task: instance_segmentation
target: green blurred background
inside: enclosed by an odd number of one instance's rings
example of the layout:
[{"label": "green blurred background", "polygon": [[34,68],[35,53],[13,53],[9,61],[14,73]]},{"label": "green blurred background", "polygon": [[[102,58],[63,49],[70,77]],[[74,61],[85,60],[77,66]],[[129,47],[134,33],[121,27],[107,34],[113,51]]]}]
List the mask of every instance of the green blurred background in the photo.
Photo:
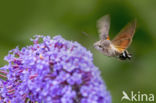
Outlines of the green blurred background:
[{"label": "green blurred background", "polygon": [[[3,1],[1,0],[0,7],[0,66],[7,64],[3,59],[5,55],[7,55],[9,50],[14,49],[17,45],[21,47],[32,44],[28,41],[33,35],[37,34],[48,35],[52,36],[60,34],[66,39],[70,40],[77,41],[87,48],[93,53],[94,57],[94,61],[95,65],[99,67],[101,71],[101,74],[106,84],[108,89],[111,93],[113,101],[113,103],[121,103],[122,92],[123,90],[129,93],[131,91],[139,91],[146,94],[151,93],[156,94],[156,43],[156,0],[92,0],[29,0],[21,0]],[[123,26],[133,19],[133,18],[137,18],[138,23],[136,32],[131,46],[128,50],[133,54],[133,59],[130,61],[122,61],[102,55],[102,54],[93,48],[93,43],[98,40],[98,35],[96,25],[97,19],[106,14],[111,14],[111,21],[110,36],[111,38],[117,34]],[[81,32],[85,32],[89,35],[87,37]],[[127,101],[123,101],[124,103],[128,103]]]}]

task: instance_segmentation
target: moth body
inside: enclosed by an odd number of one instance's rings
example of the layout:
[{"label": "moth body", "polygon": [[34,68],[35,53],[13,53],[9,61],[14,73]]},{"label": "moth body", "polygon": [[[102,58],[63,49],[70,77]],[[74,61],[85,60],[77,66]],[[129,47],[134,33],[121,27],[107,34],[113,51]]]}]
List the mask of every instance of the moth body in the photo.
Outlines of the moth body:
[{"label": "moth body", "polygon": [[105,40],[103,41],[101,40],[97,42],[94,44],[94,47],[102,53],[107,56],[113,56],[111,57],[117,56],[118,52],[117,54],[116,49],[112,44],[110,40]]}]

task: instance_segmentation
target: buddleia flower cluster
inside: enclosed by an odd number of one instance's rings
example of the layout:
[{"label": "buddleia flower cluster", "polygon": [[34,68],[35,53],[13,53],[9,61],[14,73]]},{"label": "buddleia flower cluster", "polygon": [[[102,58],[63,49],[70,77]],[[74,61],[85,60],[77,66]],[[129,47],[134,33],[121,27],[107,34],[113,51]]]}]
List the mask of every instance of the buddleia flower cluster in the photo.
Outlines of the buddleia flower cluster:
[{"label": "buddleia flower cluster", "polygon": [[76,42],[67,41],[60,36],[56,36],[52,38],[52,40],[50,36],[42,36],[38,35],[31,39],[34,45],[27,46],[20,49],[18,47],[10,51],[8,55],[4,59],[9,63],[0,69],[0,77],[5,79],[0,79],[0,103],[111,103],[111,97],[109,91],[107,91],[105,84],[100,76],[100,72],[98,68],[93,64],[93,58],[91,52],[86,50],[83,46]]}]

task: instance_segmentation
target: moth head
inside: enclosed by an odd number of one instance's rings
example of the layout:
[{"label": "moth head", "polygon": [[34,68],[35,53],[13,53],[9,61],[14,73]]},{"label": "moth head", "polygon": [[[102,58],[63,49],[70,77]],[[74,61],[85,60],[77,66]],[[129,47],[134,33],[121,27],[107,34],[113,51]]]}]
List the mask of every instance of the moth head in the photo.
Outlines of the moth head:
[{"label": "moth head", "polygon": [[108,48],[109,47],[111,43],[110,40],[99,40],[101,41],[96,41],[98,42],[94,43],[94,48],[96,48],[98,50],[103,50],[103,48]]},{"label": "moth head", "polygon": [[94,43],[94,48],[98,50],[102,50],[102,48],[101,41],[96,41],[98,42]]}]

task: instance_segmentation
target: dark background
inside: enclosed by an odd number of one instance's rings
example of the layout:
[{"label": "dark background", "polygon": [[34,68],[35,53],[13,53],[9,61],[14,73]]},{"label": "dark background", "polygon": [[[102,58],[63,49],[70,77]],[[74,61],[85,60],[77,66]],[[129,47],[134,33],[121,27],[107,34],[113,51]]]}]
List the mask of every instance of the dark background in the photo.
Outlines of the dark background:
[{"label": "dark background", "polygon": [[[103,0],[39,0],[21,0],[3,1],[1,0],[0,5],[0,66],[7,64],[3,59],[5,55],[7,55],[9,50],[13,49],[17,46],[21,47],[32,44],[29,40],[33,35],[37,34],[54,36],[59,34],[63,36],[65,39],[70,40],[77,41],[87,48],[93,53],[94,57],[94,64],[101,70],[101,74],[106,84],[108,89],[111,93],[113,101],[113,103],[121,103],[122,92],[123,90],[130,94],[130,91],[145,93],[147,94],[151,93],[156,94],[156,43],[156,1],[154,0]],[[111,19],[110,38],[114,37],[120,30],[120,29],[130,21],[136,17],[138,22],[136,32],[132,44],[128,50],[133,54],[133,59],[130,61],[121,61],[114,58],[107,57],[102,54],[93,48],[93,43],[98,40],[98,35],[96,25],[97,20],[105,14],[111,14]],[[85,32],[89,35],[87,37],[81,32]]]}]

